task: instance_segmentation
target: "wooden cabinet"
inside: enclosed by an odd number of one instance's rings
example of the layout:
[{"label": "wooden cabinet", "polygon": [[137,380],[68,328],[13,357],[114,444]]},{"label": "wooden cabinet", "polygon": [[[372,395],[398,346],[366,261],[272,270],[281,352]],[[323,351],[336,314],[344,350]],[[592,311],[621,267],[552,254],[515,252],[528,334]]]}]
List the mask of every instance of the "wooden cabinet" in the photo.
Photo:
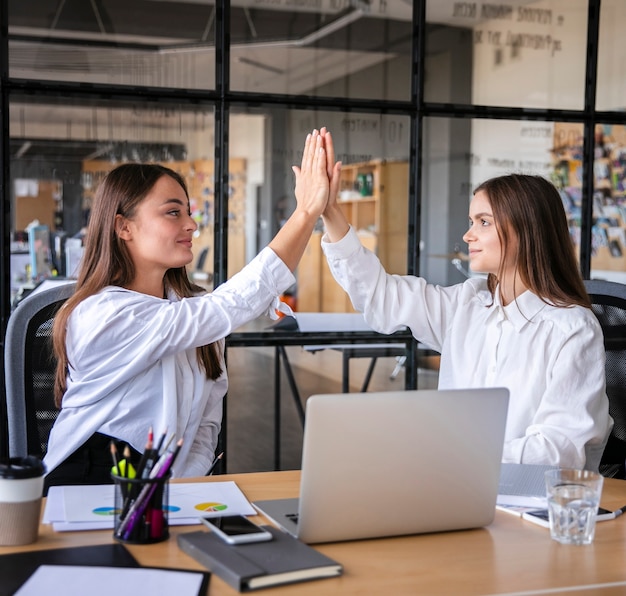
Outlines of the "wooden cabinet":
[{"label": "wooden cabinet", "polygon": [[56,180],[20,180],[15,182],[15,215],[14,230],[23,231],[34,220],[38,220],[41,225],[47,225],[50,230],[56,230],[61,226],[62,202],[62,183]]},{"label": "wooden cabinet", "polygon": [[[342,167],[339,202],[349,222],[357,232],[363,244],[377,254],[388,272],[402,274],[406,273],[408,225],[408,162],[375,160],[365,163],[349,164]],[[335,281],[322,254],[320,245],[322,232],[315,232],[310,240],[297,272],[298,283],[297,308],[303,312],[354,312],[349,298]]]},{"label": "wooden cabinet", "polygon": [[[193,244],[194,262],[187,266],[189,273],[193,271],[203,249],[208,248],[207,257],[204,262],[203,272],[213,274],[214,242],[214,165],[212,160],[199,159],[191,161],[174,161],[161,164],[175,171],[185,179],[189,193],[191,210],[198,225],[198,231]],[[229,278],[245,266],[245,207],[246,185],[246,160],[242,158],[231,158],[229,162],[229,179],[228,192],[229,196],[228,265],[227,274]],[[107,161],[84,161],[82,177],[83,189],[83,209],[89,210],[97,187],[107,173],[117,165]]]}]

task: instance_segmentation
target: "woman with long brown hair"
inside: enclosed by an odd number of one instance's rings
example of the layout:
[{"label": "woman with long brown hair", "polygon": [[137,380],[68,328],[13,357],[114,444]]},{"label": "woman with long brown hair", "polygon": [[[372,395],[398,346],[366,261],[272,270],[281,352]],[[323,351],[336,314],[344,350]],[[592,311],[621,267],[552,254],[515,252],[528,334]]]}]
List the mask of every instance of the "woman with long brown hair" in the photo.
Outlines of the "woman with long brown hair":
[{"label": "woman with long brown hair", "polygon": [[[463,283],[447,287],[429,284],[423,277],[388,275],[375,255],[363,247],[335,201],[341,164],[329,165],[330,198],[323,216],[326,232],[321,243],[335,279],[347,291],[355,308],[363,312],[368,323],[380,333],[392,333],[408,325],[417,341],[441,353],[439,388],[508,387],[510,395],[503,462],[543,464],[597,470],[612,425],[605,388],[603,333],[593,312],[578,268],[560,195],[554,186],[543,177],[517,174],[496,177],[483,183],[475,191],[469,207],[469,228],[463,238],[468,245],[471,271],[485,275],[472,277]],[[328,139],[328,164],[334,164],[332,141]]]},{"label": "woman with long brown hair", "polygon": [[48,472],[45,485],[110,483],[111,457],[109,445],[112,440],[125,443],[136,453],[143,451],[151,427],[158,433],[167,431],[183,441],[173,471],[175,477],[205,475],[213,460],[222,418],[222,400],[228,387],[223,354],[224,339],[232,330],[266,312],[275,313],[281,293],[295,282],[293,273],[329,196],[324,137],[317,129],[307,136],[300,168],[295,168],[297,208],[266,248],[240,272],[209,294],[190,282],[185,267],[193,260],[192,237],[197,225],[191,216],[185,181],[172,170],[155,164],[125,164],[114,169],[99,186],[90,217],[75,293],[64,305],[55,318],[53,337],[58,366],[56,376],[56,399],[61,409],[51,433],[45,462]]}]

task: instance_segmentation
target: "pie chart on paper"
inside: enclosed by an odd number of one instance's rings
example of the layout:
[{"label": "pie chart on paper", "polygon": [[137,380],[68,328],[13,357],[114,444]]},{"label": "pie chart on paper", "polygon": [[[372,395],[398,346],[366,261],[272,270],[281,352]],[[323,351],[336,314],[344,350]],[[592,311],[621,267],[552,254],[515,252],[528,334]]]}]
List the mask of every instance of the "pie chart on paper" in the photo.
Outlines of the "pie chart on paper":
[{"label": "pie chart on paper", "polygon": [[208,512],[220,512],[225,510],[229,507],[225,504],[216,502],[206,502],[204,503],[200,503],[196,505],[195,504],[195,508],[201,511]]},{"label": "pie chart on paper", "polygon": [[113,507],[99,507],[92,510],[95,515],[104,516],[110,516],[117,515],[121,512],[120,510]]}]

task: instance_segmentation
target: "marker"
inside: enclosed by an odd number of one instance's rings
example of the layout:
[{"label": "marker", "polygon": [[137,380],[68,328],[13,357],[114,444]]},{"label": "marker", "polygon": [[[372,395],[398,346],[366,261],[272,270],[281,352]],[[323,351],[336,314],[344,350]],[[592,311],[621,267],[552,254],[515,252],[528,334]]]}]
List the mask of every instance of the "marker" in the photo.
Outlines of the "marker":
[{"label": "marker", "polygon": [[616,510],[608,513],[602,513],[597,515],[596,520],[598,521],[614,519],[620,516],[626,512],[626,505]]}]

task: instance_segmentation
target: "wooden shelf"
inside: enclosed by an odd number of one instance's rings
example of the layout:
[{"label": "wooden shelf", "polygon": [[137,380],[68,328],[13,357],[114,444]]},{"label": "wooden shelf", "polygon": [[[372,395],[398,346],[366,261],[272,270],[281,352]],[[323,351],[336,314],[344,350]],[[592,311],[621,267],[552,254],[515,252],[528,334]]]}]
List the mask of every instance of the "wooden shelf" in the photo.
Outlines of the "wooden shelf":
[{"label": "wooden shelf", "polygon": [[[344,165],[342,170],[338,203],[352,226],[358,233],[363,244],[377,254],[388,272],[402,274],[406,273],[407,250],[408,184],[408,161],[395,161],[375,160],[368,162]],[[321,233],[315,233],[310,240],[298,270],[298,284],[297,309],[303,312],[355,312],[348,297],[332,277],[321,251]]]}]

